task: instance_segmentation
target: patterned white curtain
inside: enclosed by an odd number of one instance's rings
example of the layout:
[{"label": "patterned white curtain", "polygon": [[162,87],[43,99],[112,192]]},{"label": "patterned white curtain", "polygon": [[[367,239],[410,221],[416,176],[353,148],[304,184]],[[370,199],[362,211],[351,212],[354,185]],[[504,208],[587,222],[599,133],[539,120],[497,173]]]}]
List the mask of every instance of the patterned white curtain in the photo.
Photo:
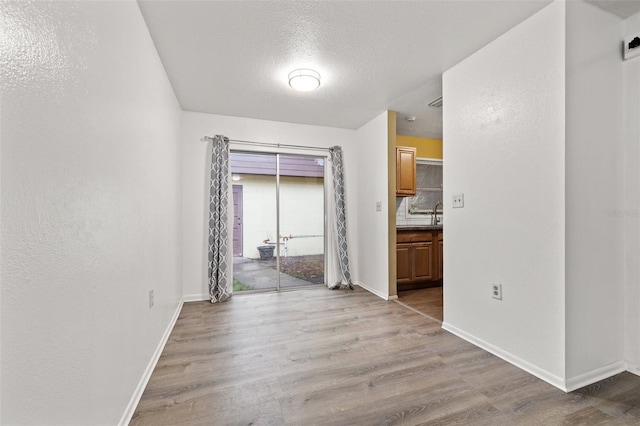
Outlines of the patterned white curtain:
[{"label": "patterned white curtain", "polygon": [[328,287],[332,289],[353,289],[350,273],[347,242],[345,199],[344,172],[342,149],[338,146],[333,146],[330,152],[331,169],[330,190],[334,194],[330,199],[332,204],[329,209],[331,233],[330,238],[330,260],[330,264],[335,263],[334,270],[334,277],[327,280]]},{"label": "patterned white curtain", "polygon": [[232,259],[230,252],[231,246],[229,242],[229,222],[230,218],[229,209],[229,139],[221,135],[216,135],[213,140],[210,182],[209,223],[208,258],[208,270],[209,294],[212,303],[227,301],[232,295],[231,263]]}]

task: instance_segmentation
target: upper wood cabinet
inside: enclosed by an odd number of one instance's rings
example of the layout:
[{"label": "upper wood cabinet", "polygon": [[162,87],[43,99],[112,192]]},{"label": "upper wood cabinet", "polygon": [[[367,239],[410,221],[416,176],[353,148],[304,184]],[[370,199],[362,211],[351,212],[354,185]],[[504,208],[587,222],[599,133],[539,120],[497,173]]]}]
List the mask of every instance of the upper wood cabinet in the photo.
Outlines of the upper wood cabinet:
[{"label": "upper wood cabinet", "polygon": [[414,196],[416,193],[416,148],[408,147],[396,147],[396,196]]}]

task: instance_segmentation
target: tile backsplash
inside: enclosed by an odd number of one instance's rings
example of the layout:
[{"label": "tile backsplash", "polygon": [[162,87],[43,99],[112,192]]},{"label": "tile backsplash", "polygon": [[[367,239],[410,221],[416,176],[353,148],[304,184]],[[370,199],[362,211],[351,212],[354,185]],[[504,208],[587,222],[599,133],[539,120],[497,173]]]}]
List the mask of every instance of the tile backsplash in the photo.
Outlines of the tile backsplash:
[{"label": "tile backsplash", "polygon": [[[432,218],[432,214],[410,214],[408,211],[407,205],[410,201],[411,197],[396,197],[396,227],[409,226],[414,226],[431,225]],[[438,217],[441,225],[443,222],[443,217],[440,213]]]}]

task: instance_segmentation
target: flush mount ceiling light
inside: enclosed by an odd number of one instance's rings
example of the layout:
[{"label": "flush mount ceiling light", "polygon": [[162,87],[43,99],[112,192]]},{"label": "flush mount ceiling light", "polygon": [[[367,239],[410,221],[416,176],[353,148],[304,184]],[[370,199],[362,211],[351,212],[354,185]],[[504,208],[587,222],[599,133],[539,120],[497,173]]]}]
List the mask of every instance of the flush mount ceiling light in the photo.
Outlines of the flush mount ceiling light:
[{"label": "flush mount ceiling light", "polygon": [[289,73],[289,85],[294,89],[300,91],[310,91],[316,89],[320,86],[320,75],[318,72],[308,69],[297,69]]}]

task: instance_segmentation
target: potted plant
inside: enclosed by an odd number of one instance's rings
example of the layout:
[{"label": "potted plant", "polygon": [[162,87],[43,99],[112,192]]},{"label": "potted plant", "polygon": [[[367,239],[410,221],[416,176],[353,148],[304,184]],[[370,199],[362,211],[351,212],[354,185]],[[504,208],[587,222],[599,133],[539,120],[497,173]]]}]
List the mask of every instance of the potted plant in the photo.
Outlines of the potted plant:
[{"label": "potted plant", "polygon": [[263,260],[269,260],[273,258],[273,257],[275,246],[271,245],[264,245],[256,247],[258,250],[260,255],[260,259]]}]

